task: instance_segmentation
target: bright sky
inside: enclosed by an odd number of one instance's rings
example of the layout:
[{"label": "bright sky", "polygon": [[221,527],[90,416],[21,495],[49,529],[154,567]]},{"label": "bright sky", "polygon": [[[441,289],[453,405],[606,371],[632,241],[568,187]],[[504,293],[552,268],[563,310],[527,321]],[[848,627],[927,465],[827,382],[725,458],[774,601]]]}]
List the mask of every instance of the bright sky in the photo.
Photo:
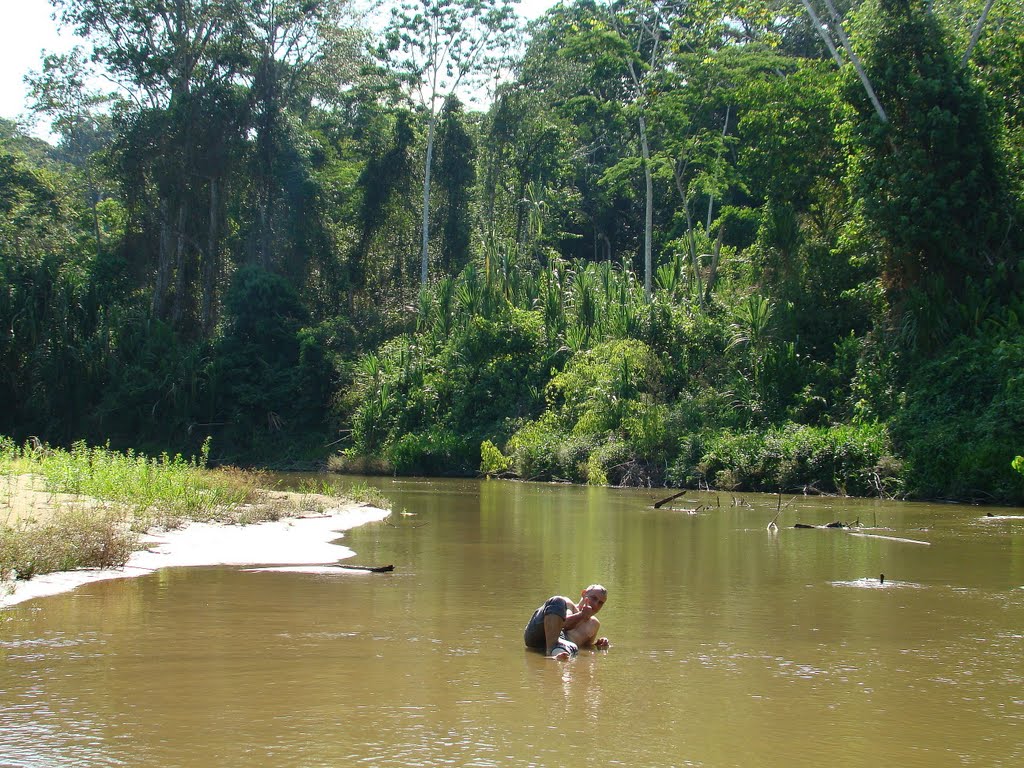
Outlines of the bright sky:
[{"label": "bright sky", "polygon": [[[39,71],[41,64],[41,51],[54,52],[65,52],[81,41],[77,39],[68,31],[60,32],[57,22],[52,19],[53,9],[48,0],[0,0],[0,28],[6,30],[0,50],[0,117],[13,120],[24,116],[27,111],[25,100],[27,92],[23,77],[31,70]],[[526,18],[535,18],[555,4],[556,0],[521,0],[518,6],[519,14]]]}]

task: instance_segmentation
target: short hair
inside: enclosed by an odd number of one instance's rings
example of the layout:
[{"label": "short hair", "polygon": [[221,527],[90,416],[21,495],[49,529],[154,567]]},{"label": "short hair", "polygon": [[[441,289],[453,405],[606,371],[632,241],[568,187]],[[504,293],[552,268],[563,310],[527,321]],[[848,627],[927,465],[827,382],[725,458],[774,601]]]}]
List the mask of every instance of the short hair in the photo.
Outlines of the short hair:
[{"label": "short hair", "polygon": [[585,593],[594,592],[599,592],[607,596],[608,592],[607,588],[600,584],[590,584],[584,591]]}]

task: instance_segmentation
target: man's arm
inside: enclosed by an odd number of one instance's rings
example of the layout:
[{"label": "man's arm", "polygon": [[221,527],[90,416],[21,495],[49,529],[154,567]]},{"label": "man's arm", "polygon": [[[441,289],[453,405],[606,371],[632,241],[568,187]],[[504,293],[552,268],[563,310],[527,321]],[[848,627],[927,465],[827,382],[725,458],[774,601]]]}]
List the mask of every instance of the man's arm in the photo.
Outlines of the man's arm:
[{"label": "man's arm", "polygon": [[565,630],[570,630],[574,628],[582,622],[590,618],[593,614],[593,610],[590,606],[586,605],[579,607],[571,601],[566,599],[569,610],[566,616],[564,627]]}]

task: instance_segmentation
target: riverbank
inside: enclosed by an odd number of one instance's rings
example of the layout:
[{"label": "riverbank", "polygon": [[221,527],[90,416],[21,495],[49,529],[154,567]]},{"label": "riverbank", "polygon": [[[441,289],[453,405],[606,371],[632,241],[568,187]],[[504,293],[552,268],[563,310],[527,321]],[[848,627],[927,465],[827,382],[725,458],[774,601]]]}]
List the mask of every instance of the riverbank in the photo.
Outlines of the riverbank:
[{"label": "riverbank", "polygon": [[[123,567],[64,571],[40,575],[28,580],[0,582],[0,609],[32,599],[67,592],[85,584],[103,580],[143,576],[164,568],[220,565],[243,566],[298,566],[305,570],[330,568],[330,564],[353,555],[354,551],[335,542],[347,529],[386,518],[391,512],[374,506],[319,494],[268,491],[259,504],[271,506],[278,512],[288,510],[280,519],[246,524],[191,522],[172,530],[152,528],[140,537],[142,548],[132,553]],[[44,518],[53,514],[54,506],[37,496],[28,497],[9,492],[13,508],[18,497],[18,508]],[[10,484],[28,494],[34,493],[31,482],[25,480]]]}]

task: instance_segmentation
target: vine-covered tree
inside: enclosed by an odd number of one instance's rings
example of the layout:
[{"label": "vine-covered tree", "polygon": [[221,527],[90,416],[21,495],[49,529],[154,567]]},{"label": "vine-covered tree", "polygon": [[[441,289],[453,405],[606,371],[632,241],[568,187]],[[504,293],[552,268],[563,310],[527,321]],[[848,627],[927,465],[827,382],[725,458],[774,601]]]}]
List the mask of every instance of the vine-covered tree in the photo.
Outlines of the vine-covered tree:
[{"label": "vine-covered tree", "polygon": [[421,284],[425,285],[428,279],[431,178],[436,128],[441,109],[450,96],[480,87],[502,67],[505,54],[512,42],[516,19],[512,3],[507,0],[413,0],[393,9],[380,52],[396,73],[407,83],[411,97],[422,109],[426,122],[427,134],[423,173],[423,194],[420,271]]}]

